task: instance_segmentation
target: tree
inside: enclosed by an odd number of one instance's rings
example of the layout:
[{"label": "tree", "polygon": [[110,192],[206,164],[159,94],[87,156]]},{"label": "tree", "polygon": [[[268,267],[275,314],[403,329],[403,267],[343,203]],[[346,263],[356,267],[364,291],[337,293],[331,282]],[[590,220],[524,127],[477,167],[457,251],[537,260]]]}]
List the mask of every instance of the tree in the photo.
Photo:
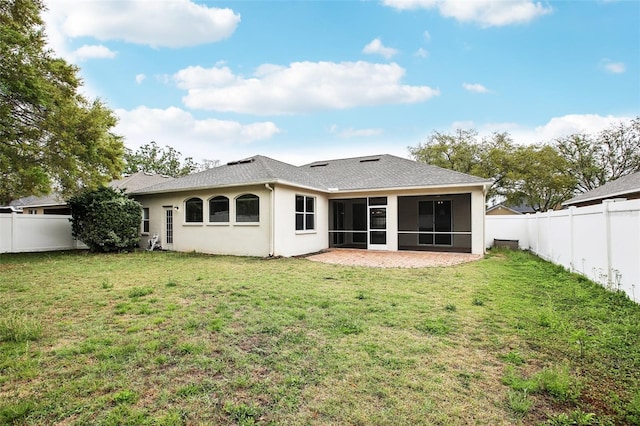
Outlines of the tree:
[{"label": "tree", "polygon": [[78,93],[81,84],[77,68],[54,56],[46,47],[46,40],[40,15],[44,8],[42,0],[4,0],[0,5],[0,204],[6,204],[12,200],[27,195],[42,195],[50,192],[53,187],[64,194],[70,194],[83,187],[95,187],[119,176],[122,169],[123,144],[119,137],[110,132],[117,122],[113,112],[98,100],[90,102]]},{"label": "tree", "polygon": [[415,160],[445,168],[495,180],[487,195],[489,199],[496,197],[511,205],[527,205],[538,211],[554,208],[563,201],[571,197],[575,187],[575,179],[566,173],[569,164],[552,145],[516,146],[509,134],[497,132],[479,142],[476,130],[457,130],[454,135],[434,132],[426,143],[408,149]]},{"label": "tree", "polygon": [[207,169],[218,165],[218,161],[206,160],[200,164],[195,163],[191,156],[182,160],[182,154],[170,146],[166,146],[161,149],[154,140],[151,142],[142,146],[135,153],[131,150],[127,149],[125,155],[125,173],[135,173],[140,171],[165,175],[175,177],[183,176],[198,171]]},{"label": "tree", "polygon": [[568,162],[567,172],[577,181],[576,188],[579,192],[585,192],[596,188],[610,181],[635,172],[640,171],[640,116],[628,123],[622,122],[616,124],[594,136],[583,134],[576,134],[555,140],[555,145],[561,154]]},{"label": "tree", "polygon": [[507,187],[505,193],[506,203],[510,205],[526,205],[537,211],[545,211],[555,208],[572,196],[576,183],[575,179],[570,175],[566,173],[568,163],[553,146],[544,144],[538,145],[520,146],[513,152],[510,169],[507,173]]},{"label": "tree", "polygon": [[126,196],[122,190],[117,190],[106,186],[93,190],[85,190],[71,197],[68,201],[71,211],[72,235],[85,243],[93,252],[114,252],[131,250],[138,246],[140,235],[140,227],[142,219],[142,205]]},{"label": "tree", "polygon": [[429,137],[427,141],[415,147],[409,147],[410,154],[415,160],[436,166],[469,174],[474,174],[481,160],[481,148],[477,141],[477,131],[471,130],[457,129],[454,135],[434,131]]},{"label": "tree", "polygon": [[488,194],[489,198],[506,195],[507,177],[506,171],[510,169],[510,163],[514,149],[513,141],[508,133],[494,133],[490,138],[486,138],[479,142],[477,130],[463,130],[459,129],[452,135],[434,131],[426,142],[415,147],[409,147],[410,154],[416,160],[440,167],[485,178],[495,180]]}]

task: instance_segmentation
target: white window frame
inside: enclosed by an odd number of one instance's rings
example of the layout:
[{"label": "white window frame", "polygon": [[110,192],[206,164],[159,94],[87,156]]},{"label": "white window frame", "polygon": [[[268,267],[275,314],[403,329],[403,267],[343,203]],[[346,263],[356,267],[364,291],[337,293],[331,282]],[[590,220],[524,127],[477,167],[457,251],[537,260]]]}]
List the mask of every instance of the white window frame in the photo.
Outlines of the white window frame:
[{"label": "white window frame", "polygon": [[[141,234],[144,235],[149,235],[150,229],[150,209],[147,207],[143,207],[142,212]],[[146,226],[146,231],[145,228],[145,224]]]},{"label": "white window frame", "polygon": [[[305,195],[299,194],[295,194],[295,230],[297,233],[314,232],[316,231],[316,212],[317,208],[316,197],[312,196]],[[298,207],[298,199],[302,197],[302,211]],[[302,226],[300,229],[298,226],[298,219],[300,216],[302,219]],[[308,208],[309,207],[308,203],[310,200],[312,203],[312,209],[310,212]],[[309,227],[308,219],[310,217],[313,222],[311,227]]]}]

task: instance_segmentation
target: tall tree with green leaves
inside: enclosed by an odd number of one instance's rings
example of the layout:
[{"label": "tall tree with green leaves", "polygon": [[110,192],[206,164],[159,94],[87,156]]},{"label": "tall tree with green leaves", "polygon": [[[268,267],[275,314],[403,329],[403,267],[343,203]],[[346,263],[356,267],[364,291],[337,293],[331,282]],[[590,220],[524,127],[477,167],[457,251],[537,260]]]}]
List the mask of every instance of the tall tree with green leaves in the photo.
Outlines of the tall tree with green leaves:
[{"label": "tall tree with green leaves", "polygon": [[111,132],[117,120],[113,112],[99,100],[89,101],[78,92],[82,84],[76,67],[55,56],[46,46],[46,40],[40,15],[44,8],[43,0],[3,0],[0,4],[0,205],[27,195],[43,195],[54,189],[67,196],[85,187],[96,187],[118,177],[122,171],[124,147],[121,138]]},{"label": "tall tree with green leaves", "polygon": [[628,122],[620,122],[602,131],[596,135],[580,134],[575,134],[556,140],[555,145],[561,154],[568,162],[567,172],[576,179],[578,192],[585,192],[596,188],[610,181],[635,172],[640,171],[640,116]]},{"label": "tall tree with green leaves", "polygon": [[536,211],[545,211],[556,208],[564,201],[572,197],[576,183],[575,178],[566,172],[568,163],[553,146],[545,144],[520,146],[513,152],[510,164],[510,168],[507,172],[507,190],[505,191],[506,203],[510,205],[527,205]]},{"label": "tall tree with green leaves", "polygon": [[183,160],[180,152],[169,146],[162,147],[161,149],[155,141],[151,142],[142,146],[134,152],[127,148],[124,158],[126,164],[125,169],[125,173],[135,173],[140,171],[165,175],[175,177],[183,176],[198,171],[202,169],[214,167],[217,163],[213,161],[205,161],[201,166],[193,161],[192,157],[187,157]]},{"label": "tall tree with green leaves", "polygon": [[477,168],[481,160],[481,147],[477,140],[478,135],[476,130],[457,129],[454,134],[450,134],[434,131],[429,137],[426,142],[419,144],[415,147],[409,147],[409,151],[411,155],[415,160],[436,166],[469,174],[475,174]]}]

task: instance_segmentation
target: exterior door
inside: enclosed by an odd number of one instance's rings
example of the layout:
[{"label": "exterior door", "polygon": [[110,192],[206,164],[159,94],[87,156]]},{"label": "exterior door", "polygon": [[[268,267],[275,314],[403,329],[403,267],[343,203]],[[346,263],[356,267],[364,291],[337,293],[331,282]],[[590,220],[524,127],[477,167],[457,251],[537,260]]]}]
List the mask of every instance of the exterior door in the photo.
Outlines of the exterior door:
[{"label": "exterior door", "polygon": [[164,207],[164,215],[163,234],[161,240],[161,244],[163,249],[168,250],[172,250],[173,246],[173,232],[174,214],[173,205],[168,207]]},{"label": "exterior door", "polygon": [[387,250],[387,206],[369,206],[369,244],[368,248],[372,250]]}]

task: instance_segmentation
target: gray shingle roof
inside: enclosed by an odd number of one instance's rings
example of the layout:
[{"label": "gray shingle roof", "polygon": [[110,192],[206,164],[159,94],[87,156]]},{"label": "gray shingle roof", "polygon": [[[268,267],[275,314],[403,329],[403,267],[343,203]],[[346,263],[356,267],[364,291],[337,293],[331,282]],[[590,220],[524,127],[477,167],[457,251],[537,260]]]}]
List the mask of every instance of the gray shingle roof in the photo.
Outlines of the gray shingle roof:
[{"label": "gray shingle roof", "polygon": [[564,205],[570,205],[590,201],[609,198],[622,197],[626,194],[640,192],[640,172],[634,173],[606,183],[603,185],[590,191],[580,194],[573,198],[562,203]]},{"label": "gray shingle roof", "polygon": [[[166,182],[175,179],[171,177],[157,174],[142,172],[138,172],[117,180],[111,181],[108,185],[113,188],[120,189],[124,189],[127,194],[162,182]],[[45,196],[30,196],[11,201],[10,206],[23,208],[53,206],[64,206],[68,203],[63,199],[62,195],[56,192]]]},{"label": "gray shingle roof", "polygon": [[172,177],[158,174],[143,172],[138,172],[133,174],[126,176],[121,179],[112,181],[108,184],[111,188],[123,189],[128,193],[161,183],[175,179]]},{"label": "gray shingle roof", "polygon": [[340,190],[367,190],[379,188],[395,188],[441,186],[464,185],[476,185],[492,182],[489,180],[398,157],[391,155],[385,154],[381,155],[315,162],[301,167],[309,172],[317,180],[324,183],[327,188],[336,188]]},{"label": "gray shingle roof", "polygon": [[324,191],[369,190],[373,189],[459,185],[477,185],[488,184],[492,181],[389,155],[383,155],[314,162],[298,167],[259,155],[214,168],[132,192],[136,194],[142,194],[183,191],[202,188],[268,183],[285,183]]}]

